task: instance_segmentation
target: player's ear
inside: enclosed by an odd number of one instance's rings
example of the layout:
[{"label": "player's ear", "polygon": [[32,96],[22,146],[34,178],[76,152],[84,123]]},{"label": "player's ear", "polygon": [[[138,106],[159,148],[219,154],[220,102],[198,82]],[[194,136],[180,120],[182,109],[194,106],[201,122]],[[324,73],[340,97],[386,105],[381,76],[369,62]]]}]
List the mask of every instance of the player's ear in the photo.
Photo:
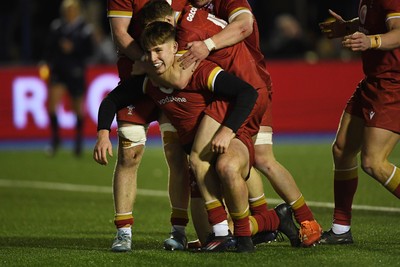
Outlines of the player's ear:
[{"label": "player's ear", "polygon": [[177,53],[178,49],[178,44],[175,40],[173,45],[174,53]]},{"label": "player's ear", "polygon": [[165,18],[165,22],[167,22],[174,26],[175,26],[174,23],[174,17],[172,16],[166,16]]}]

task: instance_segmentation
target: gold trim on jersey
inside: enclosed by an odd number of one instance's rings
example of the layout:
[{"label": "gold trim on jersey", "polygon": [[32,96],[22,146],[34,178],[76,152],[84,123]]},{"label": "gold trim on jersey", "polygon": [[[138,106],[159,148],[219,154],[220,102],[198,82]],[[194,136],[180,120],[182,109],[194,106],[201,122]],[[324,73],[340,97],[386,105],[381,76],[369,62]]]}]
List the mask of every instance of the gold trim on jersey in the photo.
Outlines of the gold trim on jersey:
[{"label": "gold trim on jersey", "polygon": [[222,71],[223,71],[221,67],[217,66],[211,71],[209,77],[208,76],[207,86],[209,90],[213,92],[214,90],[214,86],[215,80],[218,74]]},{"label": "gold trim on jersey", "polygon": [[127,17],[131,18],[133,14],[133,12],[131,11],[118,11],[112,10],[107,12],[108,17]]},{"label": "gold trim on jersey", "polygon": [[400,12],[395,12],[397,13],[390,13],[386,16],[386,20],[387,20],[395,18],[400,18]]},{"label": "gold trim on jersey", "polygon": [[243,13],[250,13],[252,16],[252,13],[248,8],[244,7],[240,7],[235,9],[229,14],[228,20],[230,24],[232,21],[233,20],[238,16]]}]

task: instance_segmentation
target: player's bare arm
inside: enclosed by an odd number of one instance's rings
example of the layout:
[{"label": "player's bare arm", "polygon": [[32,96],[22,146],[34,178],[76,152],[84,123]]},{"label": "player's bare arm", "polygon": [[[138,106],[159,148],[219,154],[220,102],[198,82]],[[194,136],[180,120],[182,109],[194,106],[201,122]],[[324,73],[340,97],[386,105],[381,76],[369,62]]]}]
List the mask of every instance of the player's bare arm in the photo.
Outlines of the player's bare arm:
[{"label": "player's bare arm", "polygon": [[[212,50],[225,48],[226,47],[231,46],[240,42],[249,36],[253,32],[253,28],[254,18],[252,13],[248,9],[248,12],[241,13],[232,20],[222,31],[217,34],[206,40],[201,40],[188,43],[187,47],[188,51],[179,60],[184,68],[186,68],[196,61],[200,61],[206,58]],[[218,20],[217,18],[214,19]]]},{"label": "player's bare arm", "polygon": [[324,22],[320,23],[319,26],[323,34],[329,38],[330,39],[342,37],[349,35],[358,31],[359,25],[359,18],[355,18],[351,20],[346,21],[339,15],[330,9],[329,12],[332,17],[328,19]]},{"label": "player's bare arm", "polygon": [[345,36],[342,42],[343,47],[351,49],[353,51],[364,51],[368,49],[391,50],[400,47],[400,19],[389,19],[387,23],[388,28],[388,32],[383,34],[371,35],[366,35],[360,32],[357,32],[351,35]]},{"label": "player's bare arm", "polygon": [[214,35],[212,39],[215,44],[215,49],[220,49],[231,46],[238,43],[242,41],[246,38],[253,32],[253,28],[254,18],[252,13],[249,11],[240,14],[233,19],[222,31]]},{"label": "player's bare arm", "polygon": [[400,47],[400,19],[394,18],[390,19],[389,19],[387,23],[388,31],[386,34],[381,34],[381,45],[379,49],[382,50],[392,50],[396,48]]},{"label": "player's bare arm", "polygon": [[114,18],[110,18],[110,27],[112,32],[113,40],[116,45],[121,52],[125,55],[132,60],[139,60],[142,58],[143,54],[142,50],[139,45],[132,37],[128,32],[129,25],[131,20],[130,18],[119,18],[112,17]]}]

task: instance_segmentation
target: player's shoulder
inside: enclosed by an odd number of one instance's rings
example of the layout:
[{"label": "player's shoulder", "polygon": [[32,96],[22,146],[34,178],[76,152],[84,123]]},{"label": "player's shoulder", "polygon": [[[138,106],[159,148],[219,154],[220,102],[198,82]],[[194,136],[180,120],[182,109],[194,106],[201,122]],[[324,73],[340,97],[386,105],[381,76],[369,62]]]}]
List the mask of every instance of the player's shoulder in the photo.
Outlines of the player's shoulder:
[{"label": "player's shoulder", "polygon": [[192,6],[185,6],[182,11],[180,15],[179,22],[180,24],[187,25],[200,23],[202,21],[207,18],[209,13],[205,11]]}]

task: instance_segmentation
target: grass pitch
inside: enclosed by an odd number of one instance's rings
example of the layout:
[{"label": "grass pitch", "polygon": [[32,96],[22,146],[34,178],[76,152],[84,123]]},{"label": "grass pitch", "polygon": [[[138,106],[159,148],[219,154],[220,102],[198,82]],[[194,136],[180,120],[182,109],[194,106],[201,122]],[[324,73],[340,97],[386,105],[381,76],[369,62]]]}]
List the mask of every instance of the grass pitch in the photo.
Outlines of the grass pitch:
[{"label": "grass pitch", "polygon": [[[242,254],[228,253],[208,254],[184,252],[171,252],[162,250],[162,242],[168,235],[170,228],[169,221],[170,209],[166,191],[167,185],[167,170],[161,149],[157,147],[147,147],[139,172],[138,186],[139,192],[134,208],[135,224],[133,231],[133,252],[119,254],[113,253],[109,250],[115,231],[113,223],[113,207],[111,189],[111,181],[115,159],[106,167],[96,164],[91,157],[91,149],[87,150],[81,159],[74,158],[69,150],[63,150],[54,158],[47,158],[41,150],[0,150],[1,173],[0,178],[0,266],[399,266],[400,236],[400,206],[399,200],[387,192],[383,187],[360,171],[360,177],[353,215],[353,236],[356,244],[344,246],[318,246],[310,248],[291,248],[288,240],[259,246],[254,254]],[[333,201],[332,165],[329,142],[321,143],[279,143],[275,145],[275,153],[278,160],[290,170],[317,219],[326,231],[330,226],[332,215],[332,209],[330,205]],[[271,207],[279,203],[279,197],[274,193],[269,184],[265,182],[266,195]],[[400,148],[396,147],[390,160],[400,166]],[[190,223],[187,231],[190,240],[195,238],[193,227]]]}]

